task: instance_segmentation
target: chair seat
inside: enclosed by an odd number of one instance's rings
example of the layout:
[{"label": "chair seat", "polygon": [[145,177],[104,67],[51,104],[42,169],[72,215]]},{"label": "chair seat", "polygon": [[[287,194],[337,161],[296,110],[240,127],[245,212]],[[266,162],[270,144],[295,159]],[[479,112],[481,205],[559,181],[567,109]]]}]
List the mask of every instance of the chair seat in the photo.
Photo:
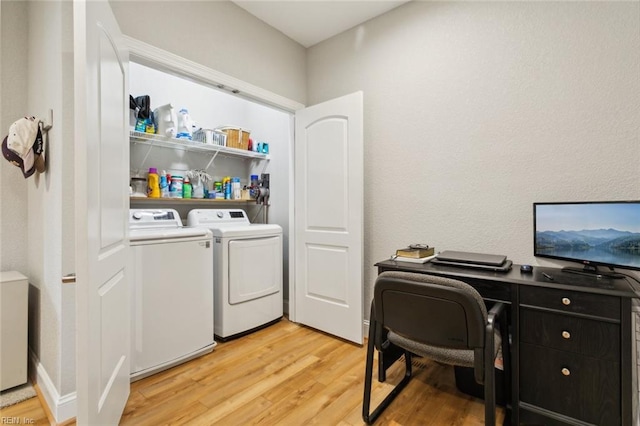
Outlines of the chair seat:
[{"label": "chair seat", "polygon": [[420,343],[405,338],[390,331],[388,337],[389,341],[394,344],[417,355],[428,358],[432,360],[447,364],[468,367],[474,367],[474,351],[472,350],[444,348]]},{"label": "chair seat", "polygon": [[[423,344],[403,337],[389,330],[388,337],[389,341],[394,344],[417,355],[437,361],[442,363],[464,367],[474,367],[474,351],[466,349],[453,349]],[[501,336],[497,329],[495,333],[495,342],[494,355],[497,354],[501,346]]]}]

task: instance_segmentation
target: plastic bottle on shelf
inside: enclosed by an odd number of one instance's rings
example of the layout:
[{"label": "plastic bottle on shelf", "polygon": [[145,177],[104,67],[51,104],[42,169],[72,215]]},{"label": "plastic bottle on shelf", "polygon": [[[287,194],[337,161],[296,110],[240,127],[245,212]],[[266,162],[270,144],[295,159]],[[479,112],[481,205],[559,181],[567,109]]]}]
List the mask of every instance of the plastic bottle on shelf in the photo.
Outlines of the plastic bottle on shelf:
[{"label": "plastic bottle on shelf", "polygon": [[191,199],[192,197],[192,186],[188,177],[185,177],[184,180],[182,188],[182,198],[187,199]]},{"label": "plastic bottle on shelf", "polygon": [[160,192],[161,198],[168,198],[169,196],[169,188],[167,179],[167,175],[165,170],[163,170],[160,176]]},{"label": "plastic bottle on shelf", "polygon": [[233,177],[232,182],[232,199],[241,199],[241,191],[240,178],[238,177]]},{"label": "plastic bottle on shelf", "polygon": [[159,177],[156,168],[152,167],[153,168],[149,168],[148,176],[147,183],[148,181],[147,188],[147,196],[150,198],[160,198],[160,194]]},{"label": "plastic bottle on shelf", "polygon": [[223,178],[224,195],[224,199],[232,199],[232,195],[231,178],[227,176]]},{"label": "plastic bottle on shelf", "polygon": [[182,198],[183,186],[183,180],[182,176],[176,175],[172,175],[171,178],[170,194],[169,197],[172,198]]},{"label": "plastic bottle on shelf", "polygon": [[258,175],[250,175],[250,195],[252,198],[256,198],[259,190],[259,184]]},{"label": "plastic bottle on shelf", "polygon": [[177,133],[176,137],[180,139],[187,139],[192,140],[192,121],[190,118],[188,110],[184,108],[179,111],[177,116],[178,124],[177,129]]}]

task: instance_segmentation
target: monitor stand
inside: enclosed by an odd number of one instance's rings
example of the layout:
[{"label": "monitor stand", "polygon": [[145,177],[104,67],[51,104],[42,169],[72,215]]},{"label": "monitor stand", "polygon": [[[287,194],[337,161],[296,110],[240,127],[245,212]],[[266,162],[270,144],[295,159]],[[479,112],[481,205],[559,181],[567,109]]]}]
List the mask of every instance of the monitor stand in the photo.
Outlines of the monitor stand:
[{"label": "monitor stand", "polygon": [[625,278],[625,275],[617,273],[612,270],[611,272],[603,272],[598,270],[597,266],[591,265],[585,265],[583,269],[572,267],[563,267],[560,271],[575,274],[590,276],[598,278],[605,277],[615,279],[621,279]]}]

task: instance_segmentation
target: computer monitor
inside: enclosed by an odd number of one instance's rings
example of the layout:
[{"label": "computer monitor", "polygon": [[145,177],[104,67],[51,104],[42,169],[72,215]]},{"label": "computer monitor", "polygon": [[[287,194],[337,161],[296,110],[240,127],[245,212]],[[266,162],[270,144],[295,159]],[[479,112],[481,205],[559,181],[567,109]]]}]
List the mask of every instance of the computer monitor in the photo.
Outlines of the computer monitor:
[{"label": "computer monitor", "polygon": [[605,201],[601,202],[554,202],[533,204],[534,230],[534,256],[577,262],[583,264],[585,268],[562,268],[566,271],[584,273],[610,275],[598,270],[597,266],[608,266],[612,272],[614,267],[636,270],[640,270],[640,201]]}]

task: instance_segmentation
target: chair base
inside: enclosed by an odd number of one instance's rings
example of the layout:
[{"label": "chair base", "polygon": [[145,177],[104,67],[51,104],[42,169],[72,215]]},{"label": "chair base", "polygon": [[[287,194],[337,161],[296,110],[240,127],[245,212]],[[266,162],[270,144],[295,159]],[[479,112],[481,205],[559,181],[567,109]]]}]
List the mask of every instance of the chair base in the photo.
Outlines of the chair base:
[{"label": "chair base", "polygon": [[[372,412],[370,411],[371,393],[373,374],[374,354],[377,349],[375,344],[377,333],[382,332],[382,329],[375,319],[374,312],[372,304],[371,319],[367,349],[362,417],[365,423],[370,425],[375,422],[380,415],[393,401],[410,381],[412,377],[412,352],[397,346],[387,340],[380,346],[378,364],[378,379],[382,382],[386,381],[386,370],[404,355],[405,363],[405,371],[404,376],[401,380]],[[496,304],[489,312],[485,335],[487,340],[485,345],[483,382],[484,387],[485,425],[495,425],[496,413],[496,394],[494,362],[495,358],[494,329],[497,318],[504,313],[504,304]],[[506,354],[504,361],[507,369],[510,364],[509,349],[503,337],[503,353]],[[504,331],[504,320],[498,323]],[[510,378],[507,374],[507,382]]]},{"label": "chair base", "polygon": [[[401,381],[395,386],[378,406],[370,413],[371,390],[372,386],[373,366],[373,356],[375,349],[372,339],[369,339],[367,357],[365,376],[365,383],[363,403],[363,419],[365,423],[369,425],[375,422],[380,415],[400,393],[409,382],[412,376],[411,353],[404,350],[405,364],[405,374]],[[380,381],[386,380],[386,369],[380,364]]]},{"label": "chair base", "polygon": [[[498,351],[495,344],[496,325],[500,325],[506,365],[509,366],[509,360],[504,321],[505,307],[504,303],[495,303],[487,313],[483,300],[477,291],[464,282],[440,278],[402,272],[383,272],[376,281],[371,309],[366,361],[362,417],[366,424],[373,424],[386,408],[391,404],[412,378],[412,354],[446,359],[450,365],[467,365],[472,361],[475,381],[484,384],[485,425],[495,426],[496,413],[495,374],[494,362]],[[404,354],[405,360],[405,375],[375,409],[370,411],[374,355],[378,350],[378,381],[386,381],[386,370]],[[443,332],[427,326],[446,320],[448,327]]]}]

